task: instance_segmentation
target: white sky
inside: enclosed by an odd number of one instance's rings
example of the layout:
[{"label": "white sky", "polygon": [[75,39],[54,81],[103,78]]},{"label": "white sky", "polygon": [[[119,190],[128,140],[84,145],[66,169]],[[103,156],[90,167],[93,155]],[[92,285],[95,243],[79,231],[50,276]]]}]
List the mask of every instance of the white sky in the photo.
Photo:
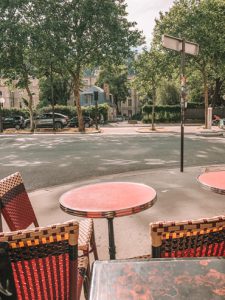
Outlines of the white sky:
[{"label": "white sky", "polygon": [[137,27],[139,30],[143,30],[143,34],[145,35],[146,39],[146,43],[149,48],[151,37],[152,39],[152,34],[155,23],[155,18],[159,18],[159,13],[160,11],[164,12],[169,10],[173,3],[173,0],[126,0],[127,6],[128,4],[127,11],[129,13],[128,18],[131,21],[136,21],[137,23]]}]

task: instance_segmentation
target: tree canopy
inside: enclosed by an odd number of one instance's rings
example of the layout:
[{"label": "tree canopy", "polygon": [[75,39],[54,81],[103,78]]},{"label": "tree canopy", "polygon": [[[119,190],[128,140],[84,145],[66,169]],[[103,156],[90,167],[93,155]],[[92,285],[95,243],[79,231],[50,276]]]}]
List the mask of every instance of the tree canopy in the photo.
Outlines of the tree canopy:
[{"label": "tree canopy", "polygon": [[[204,0],[200,1],[194,0],[176,0],[168,13],[160,14],[160,18],[156,20],[156,24],[154,30],[153,47],[157,49],[162,49],[161,42],[161,38],[162,34],[168,34],[176,37],[185,38],[185,40],[194,42],[199,44],[200,50],[199,55],[195,57],[189,56],[187,55],[186,61],[187,65],[187,75],[191,77],[194,70],[199,70],[202,76],[201,82],[199,84],[203,83],[206,114],[207,116],[208,102],[209,102],[208,95],[210,90],[212,98],[210,98],[211,104],[216,105],[214,104],[220,105],[222,102],[222,91],[224,84],[225,75],[224,71],[225,59],[225,50],[224,46],[225,34],[225,30],[217,30],[220,28],[225,28],[225,2],[222,0]],[[173,53],[169,50],[164,50],[167,54],[167,59],[169,64],[173,64],[179,65],[179,57],[177,53]]]},{"label": "tree canopy", "polygon": [[82,116],[79,95],[79,89],[81,85],[81,76],[84,68],[91,65],[99,65],[106,61],[117,63],[122,62],[130,53],[132,47],[142,43],[141,33],[135,27],[136,23],[127,21],[126,5],[124,0],[113,1],[109,0],[96,1],[90,0],[84,0],[80,1],[72,0],[68,1],[54,0],[46,2],[45,0],[38,0],[34,5],[37,16],[36,17],[39,21],[39,25],[42,31],[47,30],[50,37],[55,37],[51,40],[51,44],[42,44],[46,48],[47,47],[57,61],[59,61],[62,68],[70,74],[72,80],[74,96],[76,103],[79,122],[79,130],[84,131],[84,125],[82,121]]},{"label": "tree canopy", "polygon": [[100,72],[98,79],[97,84],[102,87],[103,87],[106,82],[109,86],[110,93],[114,94],[113,95],[114,102],[116,106],[117,112],[117,114],[120,114],[120,103],[125,101],[129,93],[128,75],[128,71],[126,67],[124,66],[118,66],[114,65],[108,66],[107,64],[107,67],[103,68]]},{"label": "tree canopy", "polygon": [[[55,73],[62,73],[70,75],[73,88],[74,97],[76,102],[80,131],[84,131],[79,95],[79,91],[81,84],[81,78],[83,70],[88,66],[102,65],[104,62],[120,64],[130,55],[132,47],[140,45],[143,41],[142,35],[140,31],[136,29],[136,23],[127,21],[126,4],[124,0],[118,0],[114,1],[110,0],[69,0],[65,1],[59,0],[30,0],[10,1],[2,0],[0,6],[0,26],[0,37],[3,44],[0,60],[1,69],[5,70],[4,75],[8,76],[7,72],[11,74],[24,74],[24,68],[31,70],[27,73],[27,81],[33,74],[31,71],[35,66],[39,77],[44,76],[51,66]],[[9,64],[3,61],[6,56],[8,58]],[[30,101],[30,107],[32,107],[32,101]]]},{"label": "tree canopy", "polygon": [[[153,52],[157,53],[158,61],[156,67],[159,79],[161,77],[161,86],[164,82],[164,89],[167,85],[167,94],[174,94],[177,98],[176,88],[179,84],[180,78],[180,70],[181,58],[178,52],[171,50],[162,47],[162,35],[165,34],[191,41],[199,44],[200,51],[198,56],[194,56],[186,55],[186,67],[185,74],[187,77],[189,92],[189,100],[202,102],[204,96],[206,114],[209,104],[213,106],[223,104],[223,99],[222,97],[225,93],[225,49],[224,45],[225,35],[225,0],[175,0],[173,5],[169,11],[165,13],[160,13],[159,17],[155,22],[153,37],[149,54],[144,52],[139,59],[139,64],[136,71],[137,78],[137,82],[141,83],[140,92],[143,92],[143,86],[147,95],[153,84],[151,81],[151,75],[155,72],[148,67],[155,63],[155,59],[150,54]],[[157,90],[160,86],[157,83]]]}]

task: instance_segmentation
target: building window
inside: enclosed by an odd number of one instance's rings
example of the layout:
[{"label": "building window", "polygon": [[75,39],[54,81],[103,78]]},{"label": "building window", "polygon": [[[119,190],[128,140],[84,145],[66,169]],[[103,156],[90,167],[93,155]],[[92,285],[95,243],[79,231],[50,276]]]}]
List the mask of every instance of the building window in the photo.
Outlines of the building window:
[{"label": "building window", "polygon": [[89,85],[89,81],[86,79],[84,79],[83,82],[83,84],[88,86]]},{"label": "building window", "polygon": [[87,105],[91,105],[92,104],[93,96],[92,94],[85,94],[84,97],[84,104]]},{"label": "building window", "polygon": [[132,106],[132,99],[128,99],[128,106]]},{"label": "building window", "polygon": [[14,92],[10,92],[10,107],[15,107],[15,103]]}]

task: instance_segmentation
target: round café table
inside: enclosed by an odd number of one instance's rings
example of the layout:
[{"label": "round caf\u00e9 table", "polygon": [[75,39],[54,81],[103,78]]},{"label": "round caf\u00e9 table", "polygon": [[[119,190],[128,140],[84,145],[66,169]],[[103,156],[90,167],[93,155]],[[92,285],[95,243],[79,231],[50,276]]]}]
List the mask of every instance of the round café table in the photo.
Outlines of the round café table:
[{"label": "round caf\u00e9 table", "polygon": [[221,194],[225,194],[225,171],[208,171],[210,172],[206,172],[200,175],[197,179],[202,186],[214,192]]},{"label": "round caf\u00e9 table", "polygon": [[71,190],[62,195],[59,200],[61,209],[69,214],[81,217],[90,218],[106,218],[108,222],[109,250],[110,259],[115,259],[116,250],[114,236],[113,219],[116,217],[126,216],[138,213],[151,207],[155,202],[157,198],[156,191],[151,187],[143,184],[127,182],[103,182],[79,187]]}]

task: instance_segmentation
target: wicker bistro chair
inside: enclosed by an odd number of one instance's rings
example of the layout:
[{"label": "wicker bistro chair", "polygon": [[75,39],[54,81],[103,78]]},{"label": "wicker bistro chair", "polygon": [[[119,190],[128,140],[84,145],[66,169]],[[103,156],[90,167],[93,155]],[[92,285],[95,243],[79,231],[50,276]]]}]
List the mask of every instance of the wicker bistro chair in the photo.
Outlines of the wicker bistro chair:
[{"label": "wicker bistro chair", "polygon": [[[12,299],[27,300],[46,300],[79,299],[88,264],[88,257],[78,258],[78,243],[79,223],[76,221],[72,221],[61,224],[58,224],[42,228],[5,233],[0,233],[0,252],[2,252],[2,245],[4,245],[3,250],[6,250],[5,243],[8,247],[7,251],[14,279],[14,284],[17,296],[14,295]],[[0,293],[3,292],[3,295],[13,293],[13,286],[11,281],[11,288],[6,279],[1,278],[1,286]],[[9,273],[4,276],[10,278],[11,274]]]},{"label": "wicker bistro chair", "polygon": [[225,216],[218,216],[212,218],[178,222],[159,222],[150,224],[150,230],[152,242],[152,257],[155,258],[180,257],[191,257],[214,256],[225,256]]},{"label": "wicker bistro chair", "polygon": [[[0,181],[0,194],[1,212],[8,226],[12,231],[26,229],[32,224],[36,227],[40,226],[39,225],[29,198],[24,185],[21,174],[17,172],[1,180]],[[95,240],[93,220],[90,219],[80,221],[79,240],[79,250],[83,250],[84,256],[93,251],[95,259],[98,259],[98,255]],[[0,231],[2,231],[2,226],[0,220]],[[91,246],[89,249],[89,245]]]}]

